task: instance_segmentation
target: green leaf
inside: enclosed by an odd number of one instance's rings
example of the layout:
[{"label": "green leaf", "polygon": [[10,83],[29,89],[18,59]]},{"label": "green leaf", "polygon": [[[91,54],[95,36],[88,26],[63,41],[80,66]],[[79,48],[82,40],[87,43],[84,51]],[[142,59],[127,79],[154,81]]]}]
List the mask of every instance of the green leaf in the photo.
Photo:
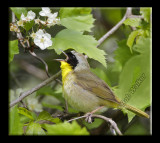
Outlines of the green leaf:
[{"label": "green leaf", "polygon": [[145,21],[149,23],[150,21],[150,15],[151,11],[150,13],[151,9],[152,8],[140,8],[140,12],[144,18]]},{"label": "green leaf", "polygon": [[91,13],[91,8],[61,8],[59,13],[60,13],[61,24],[69,29],[75,30],[78,31],[90,31],[88,32],[92,31],[90,30],[93,26],[94,19]]},{"label": "green leaf", "polygon": [[52,121],[50,122],[59,123],[62,121],[58,118],[53,118],[48,112],[44,111],[42,111],[39,115],[36,121],[37,122],[43,120]]},{"label": "green leaf", "polygon": [[[151,45],[152,40],[153,39],[149,38],[140,37],[137,43],[137,45],[136,43],[133,47],[133,50],[142,54],[150,52],[148,51],[149,49],[148,46],[152,46]],[[144,42],[147,46],[148,44],[147,48],[145,45],[144,47]]]},{"label": "green leaf", "polygon": [[115,51],[114,53],[115,55],[114,59],[120,62],[123,67],[127,61],[134,55],[132,54],[131,53],[127,45],[126,46],[127,40],[123,40],[118,42],[118,47]]},{"label": "green leaf", "polygon": [[131,32],[129,36],[127,42],[128,47],[129,46],[131,52],[132,54],[132,46],[134,42],[136,37],[143,34],[143,30],[139,29],[141,30],[136,30]]},{"label": "green leaf", "polygon": [[61,19],[61,24],[67,28],[70,29],[78,31],[86,31],[91,32],[91,28],[95,25],[93,25],[94,20],[92,15],[90,14],[91,15],[77,16],[73,17],[69,17]]},{"label": "green leaf", "polygon": [[16,104],[15,106],[9,109],[9,135],[22,135],[23,133],[23,125],[20,121],[20,117],[18,113],[18,108]]},{"label": "green leaf", "polygon": [[34,23],[34,20],[33,20],[31,21],[30,21],[24,24],[24,28],[27,32],[29,30],[33,27]]},{"label": "green leaf", "polygon": [[19,54],[18,41],[19,40],[12,40],[14,41],[9,41],[9,64],[13,59],[15,54]]},{"label": "green leaf", "polygon": [[44,128],[47,130],[47,134],[50,135],[89,135],[89,133],[85,127],[81,128],[81,126],[75,121],[71,122],[73,123],[69,123],[67,122],[61,123],[54,125],[44,124],[43,127]]},{"label": "green leaf", "polygon": [[26,135],[46,135],[45,131],[42,129],[40,124],[34,122],[30,122],[28,126],[27,125]]},{"label": "green leaf", "polygon": [[139,27],[140,25],[141,19],[139,18],[128,18],[123,22],[126,26],[127,25],[134,27]]},{"label": "green leaf", "polygon": [[81,16],[90,14],[91,12],[91,8],[61,8],[59,12],[60,16],[60,18],[64,18],[68,17],[77,16],[81,15]]},{"label": "green leaf", "polygon": [[81,34],[83,33],[79,32],[73,30],[65,29],[61,31],[55,36],[56,37],[52,39],[53,43],[52,47],[47,48],[50,49],[55,49],[58,55],[59,54],[61,53],[60,49],[64,51],[68,49],[73,49],[78,52],[83,53],[85,53],[88,57],[98,61],[104,65],[105,67],[107,66],[106,64],[105,57],[106,53],[104,51],[97,48],[95,47],[99,44],[98,43],[94,38],[94,37],[87,35],[83,35]]},{"label": "green leaf", "polygon": [[11,9],[19,20],[20,18],[22,13],[25,15],[27,15],[27,9],[25,8],[17,8],[11,7]]},{"label": "green leaf", "polygon": [[31,113],[32,112],[26,109],[27,108],[19,107],[18,109],[18,113],[23,115],[31,119],[32,120],[34,120],[34,118]]},{"label": "green leaf", "polygon": [[[144,109],[150,105],[150,49],[150,44],[148,43],[149,39],[150,38],[145,38],[147,39],[143,40],[141,38],[139,42],[142,44],[137,44],[137,46],[139,49],[146,48],[146,52],[140,54],[132,57],[127,61],[120,75],[119,80],[119,87],[115,92],[116,95],[122,100],[128,104],[133,106],[144,111]],[[129,121],[130,122],[132,118],[133,118],[135,114],[134,114],[129,111],[123,110],[126,113],[128,113],[128,117]]]}]

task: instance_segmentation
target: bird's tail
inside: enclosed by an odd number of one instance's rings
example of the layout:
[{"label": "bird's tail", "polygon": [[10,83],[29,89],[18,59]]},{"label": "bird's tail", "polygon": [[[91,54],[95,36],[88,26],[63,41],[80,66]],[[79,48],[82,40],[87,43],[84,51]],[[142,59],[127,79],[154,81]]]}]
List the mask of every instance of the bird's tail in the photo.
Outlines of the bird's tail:
[{"label": "bird's tail", "polygon": [[141,110],[134,107],[130,105],[126,104],[123,106],[128,110],[140,116],[144,117],[149,118],[149,115],[146,113],[142,111]]}]

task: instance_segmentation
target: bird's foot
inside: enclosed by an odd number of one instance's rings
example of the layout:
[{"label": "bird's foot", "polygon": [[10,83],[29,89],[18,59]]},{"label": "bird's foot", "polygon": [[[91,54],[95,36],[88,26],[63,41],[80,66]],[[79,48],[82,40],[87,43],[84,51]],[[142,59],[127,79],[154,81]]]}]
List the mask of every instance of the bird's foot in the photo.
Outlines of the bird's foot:
[{"label": "bird's foot", "polygon": [[94,119],[92,117],[92,113],[90,112],[88,113],[86,113],[85,116],[86,116],[85,121],[89,123],[95,122],[94,121]]},{"label": "bird's foot", "polygon": [[85,114],[86,118],[85,121],[89,123],[90,123],[94,122],[94,118],[93,120],[92,115],[93,114],[104,107],[105,106],[101,106],[91,112]]}]

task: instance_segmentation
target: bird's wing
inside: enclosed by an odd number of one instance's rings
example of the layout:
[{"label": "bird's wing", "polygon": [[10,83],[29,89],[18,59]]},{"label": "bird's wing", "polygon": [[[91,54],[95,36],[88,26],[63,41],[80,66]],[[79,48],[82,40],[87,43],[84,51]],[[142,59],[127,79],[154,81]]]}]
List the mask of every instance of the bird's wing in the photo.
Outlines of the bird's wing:
[{"label": "bird's wing", "polygon": [[92,72],[88,71],[80,71],[82,72],[77,72],[76,75],[75,83],[83,88],[83,89],[88,91],[92,93],[98,97],[103,99],[118,103],[120,103],[120,101],[117,97],[116,98],[114,94],[106,83],[94,74]]}]

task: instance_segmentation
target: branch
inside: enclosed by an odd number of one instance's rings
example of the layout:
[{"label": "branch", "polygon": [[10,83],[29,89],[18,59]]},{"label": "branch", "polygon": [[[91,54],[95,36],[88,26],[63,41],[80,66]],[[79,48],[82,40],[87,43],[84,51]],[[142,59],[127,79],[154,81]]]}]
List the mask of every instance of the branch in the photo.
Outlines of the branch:
[{"label": "branch", "polygon": [[132,10],[131,8],[127,8],[126,12],[124,16],[121,21],[120,21],[111,29],[103,36],[98,40],[98,43],[100,43],[96,46],[98,47],[111,35],[122,25],[124,21],[132,15],[131,9]]},{"label": "branch", "polygon": [[48,84],[57,78],[61,73],[61,71],[59,71],[59,72],[47,79],[33,88],[20,94],[20,97],[10,103],[10,107],[12,107],[18,103],[19,102],[26,97],[39,89]]},{"label": "branch", "polygon": [[[106,122],[109,122],[111,124],[110,129],[113,134],[114,130],[118,133],[118,135],[122,135],[121,131],[119,129],[117,125],[111,118],[107,118],[108,117],[102,116],[102,115],[96,115],[96,114],[92,115],[92,117],[95,117],[95,118],[100,118],[106,121]],[[113,129],[115,129],[113,130]],[[112,131],[113,131],[113,132]]]},{"label": "branch", "polygon": [[[91,121],[92,119],[90,118],[99,118],[105,120],[105,121],[110,123],[111,124],[110,127],[111,132],[112,132],[115,136],[117,131],[118,135],[122,135],[122,134],[117,125],[111,118],[108,118],[104,116],[95,114],[84,114],[86,115],[82,116],[72,119],[71,119],[66,122],[72,122],[70,121],[77,120],[82,118],[86,118],[87,120],[86,121]],[[92,122],[88,122],[90,123]]]},{"label": "branch", "polygon": [[[135,17],[136,16],[132,15],[132,8],[128,7],[124,16],[121,21],[120,21],[111,29],[104,35],[98,40],[99,45],[98,43],[97,47],[98,47],[111,35],[117,30],[118,30],[118,29],[123,23],[127,18]],[[88,58],[87,54],[86,56],[85,54],[85,58]],[[140,15],[139,18],[142,18]]]}]

